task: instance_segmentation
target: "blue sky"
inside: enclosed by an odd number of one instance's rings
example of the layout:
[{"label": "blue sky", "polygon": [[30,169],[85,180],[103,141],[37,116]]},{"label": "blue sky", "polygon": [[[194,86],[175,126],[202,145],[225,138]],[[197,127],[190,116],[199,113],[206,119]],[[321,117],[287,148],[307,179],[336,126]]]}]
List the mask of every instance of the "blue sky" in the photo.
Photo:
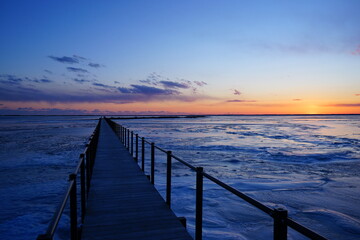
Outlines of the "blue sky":
[{"label": "blue sky", "polygon": [[[16,111],[21,106],[33,110],[54,108],[92,112],[100,107],[111,112],[146,111],[220,113],[219,104],[226,103],[226,113],[249,113],[249,109],[258,109],[257,113],[264,113],[264,107],[283,106],[283,110],[273,108],[274,113],[284,113],[296,102],[299,113],[324,113],[330,110],[324,106],[352,106],[337,112],[359,112],[360,74],[360,1],[198,1],[1,1],[0,30],[0,94],[1,108],[5,111]],[[15,83],[10,80],[21,79]],[[190,111],[195,105],[197,110]]]}]

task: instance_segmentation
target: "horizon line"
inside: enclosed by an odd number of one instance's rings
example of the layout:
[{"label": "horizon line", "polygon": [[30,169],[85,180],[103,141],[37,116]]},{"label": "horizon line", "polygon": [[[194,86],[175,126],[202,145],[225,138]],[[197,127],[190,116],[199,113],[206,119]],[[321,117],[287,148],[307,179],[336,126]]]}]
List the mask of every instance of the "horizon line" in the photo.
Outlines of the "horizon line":
[{"label": "horizon line", "polygon": [[343,113],[321,114],[311,114],[302,113],[298,114],[0,114],[0,116],[308,116],[327,115],[360,115],[360,113]]}]

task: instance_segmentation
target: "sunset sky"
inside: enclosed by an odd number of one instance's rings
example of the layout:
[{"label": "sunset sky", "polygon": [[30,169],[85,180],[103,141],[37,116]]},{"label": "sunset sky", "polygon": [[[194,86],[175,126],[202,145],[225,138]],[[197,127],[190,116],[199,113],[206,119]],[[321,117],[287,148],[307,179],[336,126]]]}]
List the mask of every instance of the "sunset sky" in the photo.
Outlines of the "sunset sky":
[{"label": "sunset sky", "polygon": [[2,0],[0,4],[0,114],[303,114],[360,113],[360,0],[253,1],[229,0],[189,0],[55,1],[43,0],[33,1]]}]

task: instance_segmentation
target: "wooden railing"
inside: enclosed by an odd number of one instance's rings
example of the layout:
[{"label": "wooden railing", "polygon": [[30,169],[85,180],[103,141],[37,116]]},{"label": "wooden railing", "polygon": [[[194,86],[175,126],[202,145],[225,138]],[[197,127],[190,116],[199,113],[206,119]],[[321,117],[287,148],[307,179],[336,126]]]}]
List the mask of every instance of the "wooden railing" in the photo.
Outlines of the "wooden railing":
[{"label": "wooden railing", "polygon": [[[168,206],[171,207],[171,195],[172,163],[172,158],[186,166],[191,170],[196,172],[196,187],[195,240],[202,240],[203,202],[203,178],[206,178],[247,202],[258,209],[264,212],[273,218],[273,240],[287,240],[287,232],[289,227],[310,239],[319,240],[326,240],[326,238],[288,217],[288,210],[281,208],[271,208],[262,203],[230,186],[216,178],[206,173],[202,167],[196,167],[174,155],[171,151],[167,151],[157,146],[152,142],[145,140],[145,138],[140,136],[124,126],[120,125],[109,119],[105,118],[108,123],[124,145],[137,162],[141,160],[140,166],[143,172],[145,169],[145,143],[150,145],[150,181],[153,185],[155,181],[155,148],[166,154],[167,158],[166,183],[166,198],[165,200]],[[139,140],[141,140],[140,150],[141,154],[139,159]],[[134,136],[135,138],[135,146],[134,143]]]},{"label": "wooden railing", "polygon": [[[77,240],[81,238],[81,225],[83,224],[86,211],[86,201],[90,188],[90,183],[93,170],[94,163],[100,128],[100,119],[93,133],[89,139],[85,149],[81,155],[80,153],[79,161],[73,173],[69,174],[69,184],[63,197],[58,207],[51,220],[45,233],[38,235],[37,240],[53,240],[58,224],[65,209],[68,200],[70,197],[70,240]],[[78,207],[77,190],[77,177],[80,173],[80,206],[81,204],[80,212],[81,216],[79,225],[78,221]]]}]

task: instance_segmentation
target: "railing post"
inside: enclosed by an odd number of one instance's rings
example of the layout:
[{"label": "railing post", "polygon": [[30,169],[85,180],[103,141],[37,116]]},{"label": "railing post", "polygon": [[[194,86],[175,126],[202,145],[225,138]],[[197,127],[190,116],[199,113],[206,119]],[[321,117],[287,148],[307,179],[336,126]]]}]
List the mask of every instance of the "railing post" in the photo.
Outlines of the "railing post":
[{"label": "railing post", "polygon": [[77,201],[76,182],[76,173],[75,175],[74,173],[69,175],[69,181],[73,181],[73,182],[70,193],[70,224],[71,240],[77,240],[77,233],[78,235],[77,226]]},{"label": "railing post", "polygon": [[125,146],[128,150],[128,139],[129,141],[128,132],[129,134],[127,127],[125,130],[125,137],[126,135],[125,144],[126,142]]},{"label": "railing post", "polygon": [[203,168],[201,167],[197,167],[196,170],[196,223],[195,228],[196,226],[195,233],[195,240],[202,240],[202,224],[203,204]]},{"label": "railing post", "polygon": [[123,135],[123,139],[122,140],[124,146],[125,144],[125,129],[126,128],[122,127]]},{"label": "railing post", "polygon": [[155,146],[153,142],[151,144],[151,183],[154,184],[155,180],[154,181],[155,177],[155,170],[154,172],[155,168]]},{"label": "railing post", "polygon": [[131,153],[132,158],[133,156],[133,136],[134,138],[133,134],[134,136],[133,131],[131,131],[131,149],[130,147],[131,151],[130,149]]},{"label": "railing post", "polygon": [[120,124],[121,128],[121,141],[123,145],[124,143],[124,127],[121,125]]},{"label": "railing post", "polygon": [[82,161],[80,171],[80,178],[81,184],[80,182],[81,188],[81,217],[82,223],[84,222],[84,218],[86,210],[86,197],[85,180],[85,169],[84,154],[80,154],[80,161]]},{"label": "railing post", "polygon": [[141,168],[144,173],[145,167],[145,140],[143,136],[142,138],[142,159]]},{"label": "railing post", "polygon": [[124,146],[124,137],[125,133],[124,132],[124,128],[125,127],[121,126],[122,130],[122,140],[121,140]]},{"label": "railing post", "polygon": [[278,209],[274,209],[273,217],[274,219],[274,240],[287,240],[287,227],[286,220],[288,215],[288,211],[286,209],[280,208],[276,208]]},{"label": "railing post", "polygon": [[135,140],[136,145],[135,154],[135,159],[137,163],[138,161],[138,134],[136,134],[136,142]]},{"label": "railing post", "polygon": [[125,148],[126,146],[127,142],[126,144],[127,136],[127,130],[124,126],[124,144]]},{"label": "railing post", "polygon": [[171,161],[172,153],[171,151],[167,151],[167,170],[166,187],[166,202],[169,207],[171,207],[171,179],[172,163]]},{"label": "railing post", "polygon": [[91,154],[90,159],[90,171],[91,177],[93,172],[94,158],[94,146],[93,137],[92,139],[89,146],[90,148],[90,156]]},{"label": "railing post", "polygon": [[86,155],[85,154],[86,163],[85,168],[86,166],[86,187],[87,197],[89,192],[90,186],[90,156],[89,151],[90,153],[89,148],[90,147],[89,144],[85,153]]},{"label": "railing post", "polygon": [[50,235],[46,234],[41,234],[39,235],[38,235],[36,240],[53,240],[53,239]]},{"label": "railing post", "polygon": [[88,157],[89,169],[89,175],[91,179],[92,171],[92,138],[91,138],[88,145],[88,155],[89,159]]},{"label": "railing post", "polygon": [[130,142],[130,131],[131,130],[127,129],[127,150],[129,150]]},{"label": "railing post", "polygon": [[122,143],[123,134],[122,129],[122,125],[119,125],[120,129],[119,128],[120,134],[120,140]]}]

